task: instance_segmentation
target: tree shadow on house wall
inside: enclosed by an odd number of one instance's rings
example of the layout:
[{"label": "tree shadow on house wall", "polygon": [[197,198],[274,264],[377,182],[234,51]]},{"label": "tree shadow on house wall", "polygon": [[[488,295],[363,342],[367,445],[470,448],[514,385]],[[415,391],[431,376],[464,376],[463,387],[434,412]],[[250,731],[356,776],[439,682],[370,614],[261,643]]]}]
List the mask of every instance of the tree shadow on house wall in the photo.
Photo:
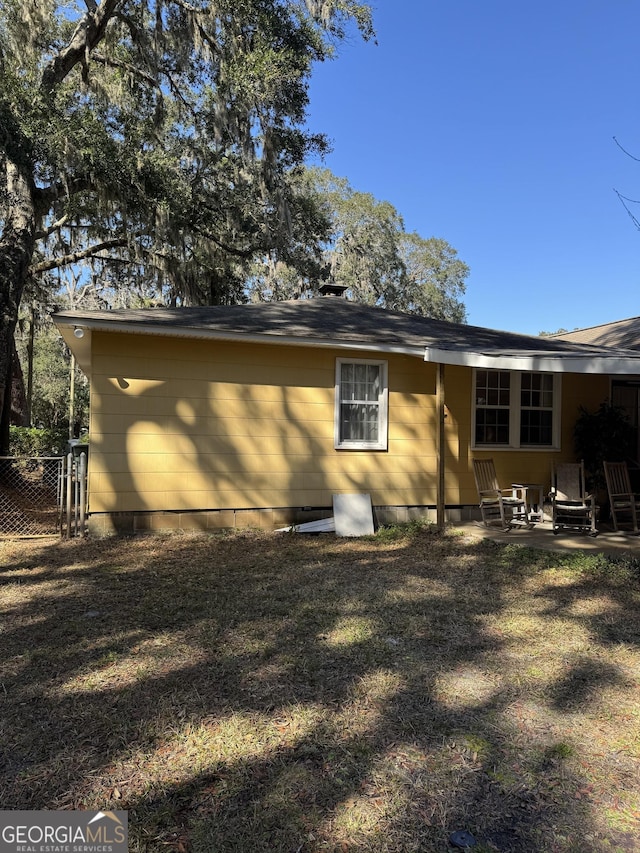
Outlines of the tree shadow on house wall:
[{"label": "tree shadow on house wall", "polygon": [[[432,436],[428,423],[421,423],[406,414],[425,393],[423,372],[430,376],[433,370],[414,359],[395,356],[390,392],[399,405],[392,410],[389,453],[336,451],[334,441],[335,352],[313,351],[313,360],[297,364],[288,348],[263,347],[249,352],[243,347],[204,345],[195,368],[179,349],[173,363],[185,376],[170,380],[163,376],[163,367],[170,362],[132,356],[128,361],[128,376],[110,380],[108,393],[103,393],[94,417],[102,423],[93,431],[90,479],[90,511],[112,515],[115,526],[131,524],[131,512],[158,513],[157,526],[190,527],[235,526],[235,512],[242,511],[246,526],[282,526],[287,511],[298,512],[311,506],[330,513],[333,492],[367,492],[376,504],[435,504],[435,474],[427,474],[424,467],[433,466]],[[201,363],[205,365],[197,379],[188,375]],[[153,517],[148,519],[149,528],[156,529]],[[228,362],[217,363],[222,354]]]}]

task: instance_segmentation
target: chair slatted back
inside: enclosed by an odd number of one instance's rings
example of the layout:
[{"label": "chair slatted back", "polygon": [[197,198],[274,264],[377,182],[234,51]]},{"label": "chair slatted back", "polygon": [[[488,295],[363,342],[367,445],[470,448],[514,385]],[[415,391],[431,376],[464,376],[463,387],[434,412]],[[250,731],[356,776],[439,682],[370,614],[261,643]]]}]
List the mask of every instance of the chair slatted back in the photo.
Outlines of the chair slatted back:
[{"label": "chair slatted back", "polygon": [[489,491],[499,492],[500,490],[498,482],[493,459],[473,459],[474,474],[477,488],[479,494]]},{"label": "chair slatted back", "polygon": [[556,499],[561,501],[576,502],[584,502],[585,496],[585,487],[584,466],[582,462],[580,463],[561,463],[555,466],[553,482],[555,486]]},{"label": "chair slatted back", "polygon": [[610,496],[619,495],[631,495],[632,491],[631,486],[629,472],[626,462],[604,462],[605,477],[608,491]]}]

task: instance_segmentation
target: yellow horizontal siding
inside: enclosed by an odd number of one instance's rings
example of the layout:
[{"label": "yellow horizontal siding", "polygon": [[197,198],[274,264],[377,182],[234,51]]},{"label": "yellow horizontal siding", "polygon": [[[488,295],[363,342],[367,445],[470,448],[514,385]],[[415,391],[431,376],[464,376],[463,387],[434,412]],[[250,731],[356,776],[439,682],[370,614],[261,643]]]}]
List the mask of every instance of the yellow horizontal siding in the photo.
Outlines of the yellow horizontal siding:
[{"label": "yellow horizontal siding", "polygon": [[[389,427],[387,451],[335,450],[334,445],[334,391],[336,358],[346,354],[327,349],[188,340],[93,333],[93,353],[90,479],[90,511],[181,510],[292,506],[329,506],[333,492],[358,491],[370,493],[374,504],[435,504],[437,479],[435,385],[435,366],[407,356],[389,355]],[[447,504],[476,504],[477,497],[471,461],[474,456],[493,456],[500,483],[537,482],[549,487],[552,461],[573,458],[573,428],[580,406],[595,409],[608,395],[608,377],[567,374],[562,377],[561,451],[472,451],[471,443],[472,370],[448,365],[445,369],[446,416],[444,430],[445,491]],[[380,359],[376,352],[361,352],[348,357]]]},{"label": "yellow horizontal siding", "polygon": [[315,407],[309,407],[308,418],[301,419],[274,418],[267,413],[253,412],[245,416],[237,415],[235,417],[177,418],[158,416],[152,421],[142,416],[128,416],[112,415],[96,418],[95,424],[102,434],[123,434],[123,424],[135,422],[135,426],[128,430],[128,434],[158,436],[180,433],[196,440],[201,438],[206,441],[207,437],[222,439],[226,436],[245,436],[253,439],[287,437],[294,435],[329,436],[333,437],[333,431],[327,429],[326,409],[322,411]]},{"label": "yellow horizontal siding", "polygon": [[[330,505],[333,492],[366,491],[375,503],[433,504],[436,462],[433,436],[435,371],[417,358],[389,356],[389,442],[388,451],[347,451],[334,449],[334,391],[336,358],[345,355],[339,351],[94,333],[93,353],[90,484],[91,512]],[[353,353],[356,358],[380,358],[379,353]]]}]

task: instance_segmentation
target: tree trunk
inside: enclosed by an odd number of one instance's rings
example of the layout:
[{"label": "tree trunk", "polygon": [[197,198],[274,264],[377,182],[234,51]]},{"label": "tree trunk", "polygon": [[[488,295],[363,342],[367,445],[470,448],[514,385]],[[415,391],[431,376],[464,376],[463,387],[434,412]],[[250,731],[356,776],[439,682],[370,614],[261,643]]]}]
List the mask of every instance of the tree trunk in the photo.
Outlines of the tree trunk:
[{"label": "tree trunk", "polygon": [[[7,157],[4,162],[6,195],[0,216],[4,223],[0,238],[0,407],[0,424],[8,423],[9,414],[5,410],[11,399],[10,391],[12,379],[12,357],[15,331],[20,303],[33,253],[36,221],[32,178],[27,168],[14,162]],[[0,455],[8,453],[7,435],[3,429],[0,434]]]},{"label": "tree trunk", "polygon": [[[2,406],[0,413],[0,456],[5,456],[9,455],[10,436],[10,421],[12,381],[5,382],[0,403]],[[12,374],[12,353],[10,353],[9,358],[8,372]]]},{"label": "tree trunk", "polygon": [[12,358],[12,377],[11,408],[10,421],[12,425],[26,427],[30,425],[30,418],[23,372],[21,362],[15,344],[15,337],[14,342]]}]

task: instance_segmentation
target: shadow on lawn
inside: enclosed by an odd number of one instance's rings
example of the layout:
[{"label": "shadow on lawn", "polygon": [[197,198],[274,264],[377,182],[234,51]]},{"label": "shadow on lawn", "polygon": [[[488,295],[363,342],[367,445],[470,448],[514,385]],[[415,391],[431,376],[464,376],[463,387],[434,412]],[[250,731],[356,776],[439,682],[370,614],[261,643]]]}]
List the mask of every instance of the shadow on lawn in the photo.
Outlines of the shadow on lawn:
[{"label": "shadow on lawn", "polygon": [[[2,707],[3,752],[0,797],[4,808],[128,808],[132,849],[193,851],[444,851],[453,829],[472,831],[484,851],[640,851],[625,822],[607,827],[596,816],[610,794],[592,784],[588,757],[578,742],[596,717],[602,691],[629,688],[629,675],[605,653],[623,643],[638,652],[638,589],[585,574],[540,586],[537,576],[563,561],[556,555],[421,533],[400,541],[260,536],[118,540],[64,543],[12,559],[0,573],[5,620]],[[614,768],[620,780],[631,766],[620,758]]]}]

